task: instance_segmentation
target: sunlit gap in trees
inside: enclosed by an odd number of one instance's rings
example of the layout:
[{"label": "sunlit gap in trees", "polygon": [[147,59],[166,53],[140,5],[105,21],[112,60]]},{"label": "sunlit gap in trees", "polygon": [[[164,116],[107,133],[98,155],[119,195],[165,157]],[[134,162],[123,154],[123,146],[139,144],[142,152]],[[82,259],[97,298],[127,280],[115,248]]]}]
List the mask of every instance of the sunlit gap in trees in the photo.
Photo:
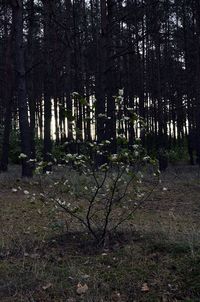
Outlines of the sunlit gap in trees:
[{"label": "sunlit gap in trees", "polygon": [[[65,97],[63,103],[56,101],[57,107],[55,107],[55,102],[53,98],[51,100],[51,136],[52,140],[56,140],[56,134],[61,138],[63,134],[67,138],[69,137],[68,128],[70,122],[72,125],[72,135],[73,139],[77,139],[77,131],[76,127],[79,111],[77,102],[76,105],[73,97],[72,99],[72,114],[73,120],[69,120],[67,117],[61,118],[61,110],[67,112],[66,102]],[[135,96],[133,103],[134,103],[133,108],[128,107],[123,104],[120,106],[116,104],[116,109],[115,113],[116,121],[116,133],[118,136],[118,130],[121,129],[124,136],[128,139],[129,137],[128,124],[130,120],[128,116],[124,113],[127,112],[132,108],[137,115],[139,111],[139,98]],[[158,121],[155,121],[153,114],[153,110],[158,110],[158,100],[152,100],[149,95],[145,95],[145,99],[144,106],[146,108],[146,112],[148,112],[145,122],[145,133],[151,133],[151,129],[159,129],[159,125]],[[36,112],[36,122],[35,129],[37,138],[42,139],[44,138],[44,102],[42,99],[40,107]],[[95,116],[95,109],[92,113],[92,109],[89,113],[91,136],[92,140],[95,140],[97,138],[96,133],[97,118],[104,118],[106,124],[106,119],[111,119],[106,113],[101,116]],[[173,135],[176,139],[178,136],[178,130],[177,121],[173,122],[171,118],[167,123],[167,135]],[[133,127],[136,138],[139,138],[141,135],[141,124],[139,120],[135,120]],[[163,106],[163,112],[164,116],[168,115],[170,111],[170,100],[162,100]],[[86,117],[86,106],[82,106],[84,107],[85,116],[82,116],[82,126],[81,137],[86,140],[85,128],[86,130],[86,120],[83,118]],[[183,123],[183,136],[188,134],[188,127],[189,123],[187,117]],[[96,102],[94,94],[89,98],[90,102],[90,110],[92,107],[92,105]],[[19,124],[18,122],[14,126],[14,128],[19,129]],[[29,122],[30,120],[30,110],[29,112]],[[182,100],[183,104],[187,101]],[[187,104],[184,105],[187,107]]]}]

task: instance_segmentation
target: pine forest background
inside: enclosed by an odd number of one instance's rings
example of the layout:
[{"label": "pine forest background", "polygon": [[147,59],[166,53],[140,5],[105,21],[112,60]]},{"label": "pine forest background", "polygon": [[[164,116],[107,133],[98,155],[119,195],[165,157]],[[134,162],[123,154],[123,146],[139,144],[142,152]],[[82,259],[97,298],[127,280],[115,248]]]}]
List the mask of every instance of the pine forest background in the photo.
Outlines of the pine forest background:
[{"label": "pine forest background", "polygon": [[[119,137],[127,137],[131,146],[138,137],[148,152],[157,156],[161,153],[177,150],[183,153],[188,150],[193,165],[200,155],[200,2],[196,0],[79,0],[38,1],[30,0],[12,0],[8,1],[0,0],[0,84],[1,170],[6,170],[9,160],[16,162],[21,152],[29,158],[36,158],[40,149],[45,161],[50,161],[57,145],[62,147],[63,152],[75,153],[85,141],[94,141],[111,140],[112,153],[116,153],[116,142]],[[25,162],[22,174],[27,175],[31,173]]]}]

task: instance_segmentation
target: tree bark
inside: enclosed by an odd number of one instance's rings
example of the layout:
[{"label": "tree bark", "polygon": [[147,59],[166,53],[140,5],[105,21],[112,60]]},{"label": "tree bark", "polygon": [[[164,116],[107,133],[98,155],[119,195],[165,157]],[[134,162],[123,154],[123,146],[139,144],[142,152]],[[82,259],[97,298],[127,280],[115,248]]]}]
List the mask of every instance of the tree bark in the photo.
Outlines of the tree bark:
[{"label": "tree bark", "polygon": [[19,122],[21,142],[21,149],[22,153],[27,157],[22,159],[22,177],[32,177],[32,168],[30,162],[31,149],[30,134],[30,129],[28,117],[27,90],[26,89],[25,69],[24,56],[23,33],[23,0],[13,1],[15,0],[9,2],[12,6],[13,28],[14,35],[15,55],[16,82],[17,84],[17,94],[19,113]]}]

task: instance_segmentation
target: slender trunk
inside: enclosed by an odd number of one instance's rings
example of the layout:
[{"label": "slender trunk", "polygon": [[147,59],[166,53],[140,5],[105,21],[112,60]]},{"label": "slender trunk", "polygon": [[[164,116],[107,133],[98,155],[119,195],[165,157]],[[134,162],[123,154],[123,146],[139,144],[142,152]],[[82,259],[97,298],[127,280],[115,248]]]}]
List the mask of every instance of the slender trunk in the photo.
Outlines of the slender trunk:
[{"label": "slender trunk", "polygon": [[[50,3],[46,0],[43,0],[44,14],[45,14],[44,19],[44,52],[45,56],[44,79],[44,147],[43,151],[44,159],[45,162],[51,162],[52,158],[51,152],[52,152],[51,130],[51,116],[52,112],[51,105],[51,89],[52,85],[51,80],[51,66],[50,53],[51,49],[50,32],[51,23],[50,16],[50,6],[49,8]],[[49,170],[51,169],[49,164],[48,169]]]},{"label": "slender trunk", "polygon": [[15,67],[16,71],[17,93],[19,113],[19,122],[21,142],[21,150],[23,154],[25,154],[26,158],[22,158],[22,176],[28,177],[32,177],[32,169],[31,165],[29,161],[31,153],[30,129],[28,118],[28,111],[27,96],[25,74],[24,52],[23,41],[23,1],[17,0],[19,1],[11,1],[13,18],[13,25],[15,48]]},{"label": "slender trunk", "polygon": [[0,163],[0,170],[5,171],[7,171],[8,167],[9,149],[10,134],[11,128],[12,116],[13,86],[13,74],[11,56],[11,38],[8,33],[8,28],[6,24],[5,25],[5,37],[6,43],[5,74],[5,98],[6,108],[4,122],[3,142],[2,143],[2,151]]}]

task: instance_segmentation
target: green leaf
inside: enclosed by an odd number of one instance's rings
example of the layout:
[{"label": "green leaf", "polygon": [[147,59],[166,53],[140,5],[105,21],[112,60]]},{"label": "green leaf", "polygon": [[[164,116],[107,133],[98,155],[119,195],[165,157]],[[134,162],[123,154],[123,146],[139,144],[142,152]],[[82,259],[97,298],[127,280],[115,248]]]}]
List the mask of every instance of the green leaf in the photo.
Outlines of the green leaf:
[{"label": "green leaf", "polygon": [[81,97],[80,97],[79,101],[81,105],[89,106],[87,100],[85,98]]},{"label": "green leaf", "polygon": [[63,110],[63,115],[70,121],[74,121],[76,119],[75,116],[73,116],[71,111],[65,110]]}]

